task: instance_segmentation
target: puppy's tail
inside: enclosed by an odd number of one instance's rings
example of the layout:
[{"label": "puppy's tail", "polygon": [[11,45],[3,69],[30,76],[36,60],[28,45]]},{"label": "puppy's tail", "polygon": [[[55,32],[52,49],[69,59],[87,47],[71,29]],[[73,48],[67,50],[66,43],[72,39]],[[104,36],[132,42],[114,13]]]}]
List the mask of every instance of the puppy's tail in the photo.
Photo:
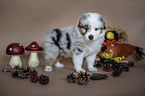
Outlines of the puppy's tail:
[{"label": "puppy's tail", "polygon": [[135,56],[136,60],[140,60],[144,59],[145,52],[144,54],[143,49],[144,48],[136,47],[135,50]]}]

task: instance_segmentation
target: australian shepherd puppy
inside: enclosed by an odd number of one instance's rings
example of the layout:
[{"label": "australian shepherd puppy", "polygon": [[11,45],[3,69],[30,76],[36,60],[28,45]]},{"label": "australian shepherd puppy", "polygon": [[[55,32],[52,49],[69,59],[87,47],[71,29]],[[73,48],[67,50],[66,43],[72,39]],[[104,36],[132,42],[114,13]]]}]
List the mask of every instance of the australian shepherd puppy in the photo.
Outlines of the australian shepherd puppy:
[{"label": "australian shepherd puppy", "polygon": [[103,43],[105,34],[105,23],[102,16],[100,14],[96,13],[85,13],[80,19],[77,27],[71,27],[61,28],[55,29],[49,32],[45,35],[44,47],[44,51],[45,65],[44,71],[50,72],[53,71],[53,67],[51,66],[55,65],[57,67],[64,67],[64,65],[59,62],[59,57],[62,56],[68,57],[72,57],[74,65],[74,69],[78,72],[82,71],[84,72],[86,71],[82,68],[83,60],[85,57],[87,64],[89,72],[90,71],[97,71],[97,69],[93,66],[94,64],[97,53],[100,51],[102,43]]}]

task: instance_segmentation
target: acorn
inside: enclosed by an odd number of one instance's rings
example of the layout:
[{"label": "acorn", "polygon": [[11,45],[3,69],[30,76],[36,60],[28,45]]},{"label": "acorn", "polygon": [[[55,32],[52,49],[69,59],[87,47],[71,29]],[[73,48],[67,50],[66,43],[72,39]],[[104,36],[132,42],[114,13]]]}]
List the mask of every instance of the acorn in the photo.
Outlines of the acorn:
[{"label": "acorn", "polygon": [[49,80],[49,76],[44,75],[40,75],[42,76],[39,76],[39,83],[43,85],[44,85],[48,84]]},{"label": "acorn", "polygon": [[90,75],[88,74],[86,73],[88,72],[83,73],[85,72],[81,72],[77,74],[77,80],[78,84],[83,85],[87,84],[88,83],[90,79]]},{"label": "acorn", "polygon": [[69,83],[75,83],[76,79],[76,76],[72,73],[74,72],[70,73],[69,73],[66,78]]}]

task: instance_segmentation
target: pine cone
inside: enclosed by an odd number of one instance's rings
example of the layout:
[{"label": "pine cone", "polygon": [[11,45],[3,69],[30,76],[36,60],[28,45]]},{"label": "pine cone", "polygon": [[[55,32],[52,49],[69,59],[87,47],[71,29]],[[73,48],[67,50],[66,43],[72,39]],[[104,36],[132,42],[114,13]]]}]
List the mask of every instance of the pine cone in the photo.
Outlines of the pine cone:
[{"label": "pine cone", "polygon": [[30,77],[31,81],[35,83],[39,80],[38,79],[37,73],[32,73]]},{"label": "pine cone", "polygon": [[39,83],[43,85],[47,84],[49,81],[49,77],[45,75],[41,75],[40,77],[39,75]]},{"label": "pine cone", "polygon": [[134,62],[130,61],[129,63],[128,61],[128,66],[130,67],[134,67]]},{"label": "pine cone", "polygon": [[89,74],[86,73],[88,72],[82,73],[84,72],[80,72],[79,74],[78,72],[77,79],[78,84],[83,85],[87,84],[89,82],[90,78]]},{"label": "pine cone", "polygon": [[97,73],[93,73],[91,77],[92,80],[96,80],[105,79],[108,77],[106,74]]},{"label": "pine cone", "polygon": [[113,68],[111,69],[119,71],[121,74],[124,68],[125,64],[121,63],[115,63],[117,64],[113,64]]},{"label": "pine cone", "polygon": [[20,68],[20,66],[19,65],[15,65],[14,69],[19,70]]},{"label": "pine cone", "polygon": [[105,63],[103,66],[104,71],[109,71],[110,69],[111,68],[109,63]]},{"label": "pine cone", "polygon": [[66,79],[68,79],[66,80],[70,83],[75,83],[76,79],[76,77],[73,73],[73,72],[69,74],[68,74]]},{"label": "pine cone", "polygon": [[102,63],[100,62],[95,62],[94,67],[102,67]]},{"label": "pine cone", "polygon": [[121,71],[117,69],[115,69],[112,73],[112,74],[114,77],[118,77],[121,73]]},{"label": "pine cone", "polygon": [[19,76],[18,75],[18,71],[16,69],[12,69],[11,72],[13,78],[18,78]]},{"label": "pine cone", "polygon": [[128,72],[129,72],[129,67],[127,66],[123,66],[122,69],[123,71]]},{"label": "pine cone", "polygon": [[12,68],[8,63],[7,65],[4,65],[3,69],[2,67],[2,72],[10,72]]},{"label": "pine cone", "polygon": [[23,69],[25,71],[23,72],[27,74],[25,75],[31,75],[32,73],[32,71],[30,67],[27,67]]},{"label": "pine cone", "polygon": [[38,73],[34,68],[31,73],[35,73],[38,74]]},{"label": "pine cone", "polygon": [[18,73],[19,78],[24,79],[28,78],[28,75],[23,71],[25,70],[19,70]]}]

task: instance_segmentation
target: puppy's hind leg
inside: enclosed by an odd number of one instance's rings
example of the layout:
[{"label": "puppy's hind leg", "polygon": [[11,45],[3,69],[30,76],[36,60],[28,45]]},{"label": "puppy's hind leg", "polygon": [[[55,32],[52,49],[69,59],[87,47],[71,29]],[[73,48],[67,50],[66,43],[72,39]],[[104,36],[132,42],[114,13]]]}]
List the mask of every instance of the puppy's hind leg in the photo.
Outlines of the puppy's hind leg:
[{"label": "puppy's hind leg", "polygon": [[53,66],[54,60],[53,59],[49,59],[49,61],[45,61],[45,66],[44,71],[49,72],[53,71],[52,64]]},{"label": "puppy's hind leg", "polygon": [[45,66],[44,71],[49,72],[53,71],[52,65],[53,67],[53,65],[56,61],[59,54],[59,50],[58,47],[52,44],[45,44],[44,54],[45,60]]},{"label": "puppy's hind leg", "polygon": [[54,67],[59,67],[60,68],[65,66],[63,64],[59,62],[59,60],[57,60],[57,61],[54,65],[56,66]]}]

